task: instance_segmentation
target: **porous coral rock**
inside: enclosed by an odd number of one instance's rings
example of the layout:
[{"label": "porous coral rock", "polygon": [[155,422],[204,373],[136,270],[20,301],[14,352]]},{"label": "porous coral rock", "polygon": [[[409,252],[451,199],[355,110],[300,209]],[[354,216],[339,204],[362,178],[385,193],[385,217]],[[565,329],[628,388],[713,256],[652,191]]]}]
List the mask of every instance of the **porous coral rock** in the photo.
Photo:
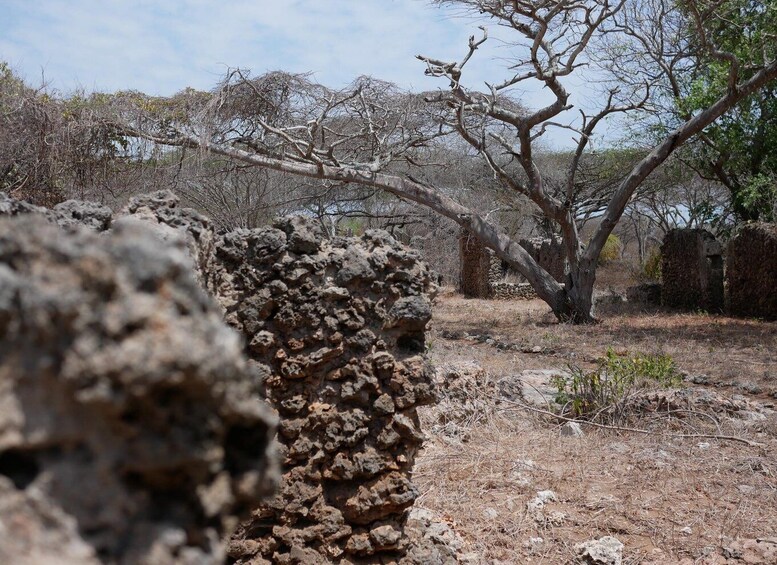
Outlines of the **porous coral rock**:
[{"label": "porous coral rock", "polygon": [[131,221],[102,236],[68,221],[68,233],[50,223],[54,216],[23,208],[24,216],[0,219],[0,563],[96,563],[213,564],[222,562],[225,555],[221,540],[278,482],[269,451],[276,419],[259,397],[256,376],[243,354],[240,337],[221,322],[220,311],[195,281],[188,253],[162,244],[147,228]]}]

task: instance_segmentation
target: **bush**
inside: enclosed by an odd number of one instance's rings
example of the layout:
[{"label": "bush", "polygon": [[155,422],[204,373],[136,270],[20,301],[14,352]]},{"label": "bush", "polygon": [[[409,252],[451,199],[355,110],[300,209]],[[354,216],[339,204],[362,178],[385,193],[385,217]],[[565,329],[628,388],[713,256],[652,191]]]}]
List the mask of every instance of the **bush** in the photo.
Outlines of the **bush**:
[{"label": "bush", "polygon": [[607,239],[599,257],[599,264],[602,265],[610,263],[620,258],[622,249],[622,242],[616,235],[610,234]]},{"label": "bush", "polygon": [[641,266],[638,278],[643,281],[657,282],[661,280],[661,256],[659,248],[653,248],[650,252],[647,258]]},{"label": "bush", "polygon": [[363,221],[358,218],[347,218],[340,221],[337,228],[338,235],[347,236],[362,236],[365,230]]},{"label": "bush", "polygon": [[570,367],[570,375],[554,377],[552,382],[557,389],[555,401],[563,406],[562,413],[575,418],[613,422],[623,420],[626,414],[629,399],[637,392],[659,387],[664,388],[679,386],[682,380],[671,357],[666,355],[632,354],[618,354],[609,348],[606,354],[594,371],[586,372],[577,367]]}]

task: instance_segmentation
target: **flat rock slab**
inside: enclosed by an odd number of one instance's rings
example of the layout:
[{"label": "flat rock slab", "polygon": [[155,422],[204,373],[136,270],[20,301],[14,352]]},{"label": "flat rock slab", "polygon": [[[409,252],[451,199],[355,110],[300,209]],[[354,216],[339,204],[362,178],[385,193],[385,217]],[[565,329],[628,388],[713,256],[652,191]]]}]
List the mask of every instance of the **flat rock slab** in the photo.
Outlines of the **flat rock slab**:
[{"label": "flat rock slab", "polygon": [[562,369],[532,369],[521,372],[517,377],[521,384],[521,392],[524,400],[527,404],[541,408],[546,408],[555,404],[555,400],[558,390],[553,384],[553,377],[558,376],[569,376],[569,372]]}]

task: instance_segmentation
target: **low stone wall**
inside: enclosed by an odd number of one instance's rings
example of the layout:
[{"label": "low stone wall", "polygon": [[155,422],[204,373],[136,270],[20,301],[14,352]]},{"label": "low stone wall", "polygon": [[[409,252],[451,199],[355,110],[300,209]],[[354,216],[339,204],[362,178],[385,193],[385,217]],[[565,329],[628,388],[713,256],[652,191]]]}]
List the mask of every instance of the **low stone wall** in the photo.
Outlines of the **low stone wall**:
[{"label": "low stone wall", "polygon": [[726,276],[729,298],[729,307],[732,314],[756,317],[772,320],[777,319],[777,224],[753,224],[743,226],[729,242],[727,254]]},{"label": "low stone wall", "polygon": [[222,564],[226,556],[222,540],[277,484],[278,476],[270,446],[277,418],[259,398],[258,375],[242,352],[242,339],[224,324],[219,309],[194,280],[192,262],[184,248],[164,244],[142,223],[118,220],[110,233],[95,234],[109,225],[99,205],[74,215],[75,207],[48,211],[0,197],[0,263],[0,563],[47,563],[89,565],[99,563]]},{"label": "low stone wall", "polygon": [[520,283],[498,282],[496,283],[492,283],[493,297],[497,299],[521,299],[526,300],[536,298],[537,296],[536,292],[529,283]]},{"label": "low stone wall", "polygon": [[650,305],[660,305],[662,288],[660,283],[642,283],[627,288],[626,295],[628,302]]},{"label": "low stone wall", "polygon": [[[472,298],[503,299],[531,299],[537,297],[536,293],[528,282],[508,282],[504,280],[509,273],[525,281],[521,276],[514,272],[491,250],[484,246],[464,229],[460,237],[461,278],[459,290],[464,296]],[[535,238],[520,241],[531,256],[557,280],[563,282],[565,275],[565,262],[560,239]]]},{"label": "low stone wall", "polygon": [[661,300],[663,305],[687,309],[701,309],[711,312],[721,312],[724,308],[724,288],[723,279],[724,273],[722,248],[712,234],[705,230],[695,229],[675,229],[667,233],[661,248],[662,263],[661,268],[662,285]]}]

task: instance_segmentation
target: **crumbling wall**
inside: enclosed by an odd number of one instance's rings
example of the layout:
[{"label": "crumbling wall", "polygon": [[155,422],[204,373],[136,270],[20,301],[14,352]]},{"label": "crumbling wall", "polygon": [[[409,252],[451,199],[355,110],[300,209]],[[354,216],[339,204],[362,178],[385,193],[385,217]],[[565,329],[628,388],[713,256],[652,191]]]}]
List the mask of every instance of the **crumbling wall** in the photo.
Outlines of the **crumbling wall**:
[{"label": "crumbling wall", "polygon": [[668,232],[661,247],[661,271],[662,281],[661,300],[663,305],[688,309],[701,309],[712,312],[722,311],[724,306],[723,267],[722,247],[710,232],[700,229],[675,229]]},{"label": "crumbling wall", "polygon": [[[433,288],[432,275],[416,253],[404,247],[383,231],[368,231],[362,238],[325,238],[319,224],[302,217],[280,219],[272,227],[234,231],[216,237],[209,235],[204,219],[161,194],[133,200],[126,211],[165,226],[184,227],[199,255],[203,282],[223,306],[226,320],[245,336],[248,353],[264,378],[265,396],[280,414],[279,442],[284,474],[277,497],[255,509],[252,519],[242,524],[229,546],[230,558],[238,563],[446,563],[443,549],[405,534],[407,512],[418,494],[410,479],[415,456],[423,440],[415,408],[433,400],[430,370],[423,356],[426,326],[432,314],[428,295]],[[205,260],[205,249],[213,250]]]},{"label": "crumbling wall", "polygon": [[566,260],[564,255],[563,242],[559,237],[544,238],[540,237],[520,240],[520,245],[533,257],[535,261],[553,277],[557,282],[564,283],[566,279]]},{"label": "crumbling wall", "polygon": [[[524,299],[536,298],[536,293],[530,284],[520,275],[514,272],[491,250],[485,247],[466,230],[462,230],[459,241],[461,266],[460,292],[469,298]],[[566,261],[564,257],[562,243],[559,238],[533,238],[521,240],[521,244],[532,257],[559,282],[564,282]],[[524,282],[508,282],[504,280],[507,274],[512,274]]]},{"label": "crumbling wall", "polygon": [[[194,280],[189,254],[180,246],[164,245],[140,223],[119,219],[111,232],[97,235],[82,225],[101,232],[112,220],[100,207],[68,204],[50,213],[0,196],[0,214],[17,217],[0,217],[0,563],[43,564],[145,563],[154,565],[223,563],[226,556],[222,539],[278,482],[270,449],[276,418],[259,398],[260,377],[242,353],[242,339],[223,323],[219,309]],[[52,219],[67,226],[67,231],[53,224]]]},{"label": "crumbling wall", "polygon": [[[171,192],[159,192],[132,199],[123,211],[104,222],[103,211],[84,203],[69,203],[58,211],[39,211],[53,221],[87,225],[97,231],[141,224],[160,248],[170,247],[189,259],[178,267],[182,273],[196,268],[199,284],[215,297],[227,322],[239,331],[254,374],[252,382],[280,415],[279,450],[283,475],[277,495],[267,503],[255,505],[250,519],[242,523],[228,548],[231,561],[241,563],[377,563],[438,564],[454,562],[453,551],[426,535],[421,524],[407,524],[407,511],[418,494],[410,479],[415,456],[423,440],[415,408],[433,400],[431,375],[423,355],[426,326],[431,316],[429,296],[434,287],[431,273],[416,255],[382,231],[370,231],[361,238],[325,239],[320,226],[303,218],[284,218],[271,227],[216,234],[208,218],[180,206]],[[263,439],[249,433],[233,435],[245,449],[263,450]],[[166,346],[184,356],[201,345],[181,339]],[[158,270],[153,257],[128,255],[133,263],[154,273]],[[161,282],[143,288],[153,295],[175,290]],[[211,354],[204,344],[195,359]],[[184,483],[172,496],[189,491]],[[6,208],[16,210],[20,205],[5,201]],[[160,493],[171,485],[160,483]],[[213,354],[214,365],[222,357]],[[134,351],[143,360],[143,350]]]},{"label": "crumbling wall", "polygon": [[727,251],[726,279],[728,288],[730,313],[738,315],[757,317],[772,320],[777,319],[777,224],[750,224],[742,227],[730,241]]},{"label": "crumbling wall", "polygon": [[534,288],[528,283],[516,283],[500,281],[491,284],[493,298],[502,300],[513,299],[519,299],[526,300],[538,297]]},{"label": "crumbling wall", "polygon": [[215,251],[226,267],[218,284],[220,298],[227,311],[227,319],[246,334],[252,356],[267,373],[267,398],[280,412],[284,480],[276,499],[254,511],[254,519],[242,527],[229,555],[243,563],[261,557],[274,563],[316,563],[363,560],[374,562],[400,556],[408,547],[402,532],[406,513],[418,494],[409,477],[422,438],[415,407],[432,401],[431,377],[423,356],[425,327],[432,314],[427,296],[431,275],[415,253],[408,251],[383,232],[369,232],[361,239],[324,241],[318,226],[301,218],[285,219],[271,228],[220,238]]},{"label": "crumbling wall", "polygon": [[467,298],[492,298],[493,294],[490,285],[490,280],[494,263],[493,253],[479,242],[468,230],[462,230],[459,239],[460,273],[459,291]]}]

